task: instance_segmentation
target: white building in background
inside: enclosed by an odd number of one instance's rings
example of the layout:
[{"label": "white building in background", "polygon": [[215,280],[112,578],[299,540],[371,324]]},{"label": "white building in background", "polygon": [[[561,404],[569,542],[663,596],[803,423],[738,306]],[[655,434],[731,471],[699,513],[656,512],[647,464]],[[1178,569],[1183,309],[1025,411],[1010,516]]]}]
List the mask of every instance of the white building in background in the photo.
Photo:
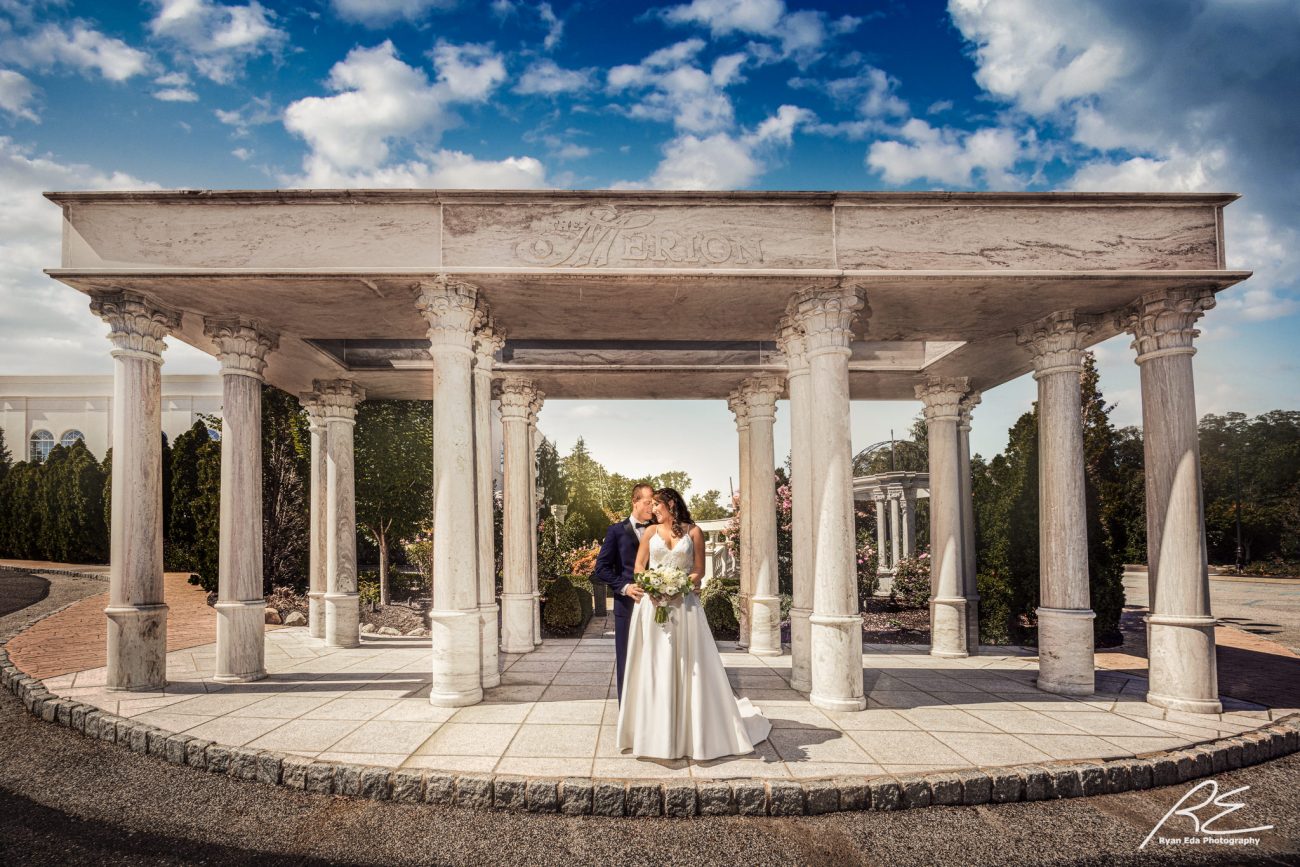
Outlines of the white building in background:
[{"label": "white building in background", "polygon": [[[47,375],[42,376],[0,376],[0,426],[14,461],[42,459],[56,443],[70,444],[81,437],[91,452],[101,459],[112,445],[113,375]],[[201,415],[221,416],[222,388],[220,375],[163,375],[162,380],[162,429],[170,442],[190,428]]]}]

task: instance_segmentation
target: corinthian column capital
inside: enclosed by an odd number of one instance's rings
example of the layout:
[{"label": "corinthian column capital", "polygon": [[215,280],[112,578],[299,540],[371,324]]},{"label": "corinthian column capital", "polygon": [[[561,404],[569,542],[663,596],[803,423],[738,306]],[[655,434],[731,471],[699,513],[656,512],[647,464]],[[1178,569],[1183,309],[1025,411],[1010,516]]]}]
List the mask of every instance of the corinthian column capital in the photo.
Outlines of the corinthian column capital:
[{"label": "corinthian column capital", "polygon": [[776,341],[786,361],[789,376],[796,376],[806,374],[808,370],[807,348],[805,335],[797,322],[788,314],[782,317],[778,325]]},{"label": "corinthian column capital", "polygon": [[1216,303],[1211,289],[1170,289],[1149,293],[1132,304],[1117,316],[1116,323],[1134,336],[1132,347],[1137,353],[1136,360],[1139,364],[1153,357],[1176,354],[1194,354],[1193,340],[1201,333],[1194,327],[1197,320]]},{"label": "corinthian column capital", "polygon": [[787,316],[796,323],[803,334],[805,353],[810,357],[828,352],[848,354],[852,336],[851,326],[856,317],[870,315],[863,291],[857,286],[812,287],[801,290],[792,297],[787,307]]},{"label": "corinthian column capital", "polygon": [[516,420],[529,421],[533,411],[533,406],[540,393],[531,380],[512,376],[498,381],[495,391],[500,401],[502,420]]},{"label": "corinthian column capital", "polygon": [[504,346],[506,338],[505,332],[498,327],[485,307],[480,307],[476,320],[473,335],[473,349],[475,353],[475,363],[477,368],[490,373],[495,365],[495,356]]},{"label": "corinthian column capital", "polygon": [[941,377],[932,375],[927,377],[924,382],[915,387],[916,398],[923,402],[926,423],[943,420],[959,421],[961,400],[969,393],[969,379],[965,377]]},{"label": "corinthian column capital", "polygon": [[748,378],[743,382],[738,390],[746,405],[746,414],[750,423],[761,420],[772,420],[775,415],[775,403],[785,389],[782,377],[766,374]]},{"label": "corinthian column capital", "polygon": [[428,336],[432,351],[443,349],[473,351],[473,331],[478,310],[479,291],[473,284],[443,275],[418,283],[414,286],[416,305],[428,323]]},{"label": "corinthian column capital", "polygon": [[313,385],[313,392],[319,404],[319,411],[324,421],[341,421],[354,422],[357,404],[365,397],[364,390],[350,380],[338,379],[334,380],[314,380]]},{"label": "corinthian column capital", "polygon": [[749,427],[749,405],[743,390],[743,386],[739,386],[729,393],[727,401],[728,407],[734,415],[738,431],[746,431]]},{"label": "corinthian column capital", "polygon": [[971,390],[959,401],[959,428],[969,431],[971,425],[972,415],[975,408],[981,401],[981,391]]},{"label": "corinthian column capital", "polygon": [[181,312],[160,305],[146,295],[128,290],[94,293],[90,305],[91,311],[110,325],[109,339],[113,345],[112,356],[129,355],[158,363],[162,361],[161,355],[165,347],[164,338],[181,324]]},{"label": "corinthian column capital", "polygon": [[1067,310],[1056,312],[1016,329],[1016,342],[1030,350],[1035,370],[1034,379],[1053,373],[1078,372],[1082,369],[1085,351],[1084,345],[1098,325],[1098,317]]},{"label": "corinthian column capital", "polygon": [[325,430],[324,406],[320,394],[314,391],[299,393],[299,400],[308,418],[309,431],[321,431]]},{"label": "corinthian column capital", "polygon": [[204,333],[216,344],[223,373],[248,376],[261,381],[266,364],[266,355],[278,347],[278,334],[264,327],[256,320],[243,317],[209,317],[204,319]]}]

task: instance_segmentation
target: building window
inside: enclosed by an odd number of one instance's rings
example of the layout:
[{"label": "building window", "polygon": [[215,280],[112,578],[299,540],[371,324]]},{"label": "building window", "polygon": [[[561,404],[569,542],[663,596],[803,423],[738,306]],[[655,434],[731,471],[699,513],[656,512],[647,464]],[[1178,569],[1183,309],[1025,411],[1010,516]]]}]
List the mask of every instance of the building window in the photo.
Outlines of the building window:
[{"label": "building window", "polygon": [[54,445],[54,437],[50,432],[43,430],[35,430],[30,437],[30,460],[35,463],[43,463],[47,458]]},{"label": "building window", "polygon": [[60,439],[60,444],[66,448],[70,448],[79,440],[84,443],[85,438],[81,431],[73,429],[65,432]]}]

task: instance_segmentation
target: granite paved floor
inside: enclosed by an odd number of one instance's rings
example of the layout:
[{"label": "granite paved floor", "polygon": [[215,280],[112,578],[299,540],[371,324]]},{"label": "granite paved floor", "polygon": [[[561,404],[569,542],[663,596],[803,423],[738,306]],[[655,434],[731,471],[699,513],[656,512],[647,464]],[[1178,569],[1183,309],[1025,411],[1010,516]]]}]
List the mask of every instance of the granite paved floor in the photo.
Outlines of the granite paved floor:
[{"label": "granite paved floor", "polygon": [[807,777],[887,773],[1132,755],[1171,748],[1248,730],[1291,711],[1226,700],[1225,714],[1209,716],[1167,712],[1144,703],[1145,678],[1099,671],[1097,695],[1082,701],[1036,690],[1036,657],[998,647],[962,661],[931,658],[924,648],[868,645],[862,661],[869,708],[853,713],[823,712],[788,686],[790,656],[758,659],[719,642],[733,688],[762,708],[773,724],[772,736],[750,756],[703,762],[639,760],[616,750],[613,642],[607,636],[548,641],[532,654],[502,656],[502,686],[488,691],[484,703],[455,710],[429,705],[429,640],[365,636],[359,649],[329,650],[302,628],[284,628],[266,635],[269,678],[254,684],[224,685],[211,682],[214,644],[176,650],[168,655],[169,686],[159,693],[106,692],[102,667],[46,679],[50,690],[162,728],[226,743],[319,758],[386,766],[550,776],[645,777]]}]

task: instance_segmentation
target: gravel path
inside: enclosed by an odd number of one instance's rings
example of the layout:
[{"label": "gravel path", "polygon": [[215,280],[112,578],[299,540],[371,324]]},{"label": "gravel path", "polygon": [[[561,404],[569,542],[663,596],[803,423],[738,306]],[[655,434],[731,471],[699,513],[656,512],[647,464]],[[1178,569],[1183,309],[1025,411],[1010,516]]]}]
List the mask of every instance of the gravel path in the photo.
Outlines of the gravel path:
[{"label": "gravel path", "polygon": [[[30,717],[6,691],[0,703],[0,863],[195,864],[303,864],[326,863],[557,865],[601,864],[888,865],[1144,864],[1149,863],[1300,864],[1300,754],[1217,778],[1223,789],[1252,786],[1236,798],[1248,807],[1221,822],[1224,827],[1276,824],[1255,849],[1199,846],[1136,850],[1150,829],[1192,785],[1080,800],[775,819],[613,819],[521,815],[337,799],[216,777],[96,742]],[[47,597],[30,608],[0,618],[0,637],[28,618],[103,589],[103,583],[55,577]],[[0,573],[0,605],[18,589],[10,573]],[[1187,820],[1170,820],[1169,832],[1189,833]]]}]

